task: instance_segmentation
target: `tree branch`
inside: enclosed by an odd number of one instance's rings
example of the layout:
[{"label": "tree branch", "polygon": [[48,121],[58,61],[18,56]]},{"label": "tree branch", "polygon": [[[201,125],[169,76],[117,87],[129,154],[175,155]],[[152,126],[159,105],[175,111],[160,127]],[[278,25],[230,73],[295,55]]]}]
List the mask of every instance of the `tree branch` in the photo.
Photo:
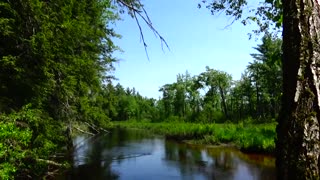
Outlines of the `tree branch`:
[{"label": "tree branch", "polygon": [[155,35],[155,36],[160,38],[161,46],[161,47],[164,52],[163,45],[163,44],[167,47],[169,51],[171,51],[170,50],[169,46],[165,40],[161,35],[155,28],[153,25],[151,20],[147,12],[144,8],[140,1],[141,0],[137,0],[138,4],[140,7],[138,8],[137,9],[131,0],[129,5],[128,3],[127,3],[122,0],[116,0],[116,2],[122,6],[126,7],[131,13],[132,11],[132,16],[135,20],[138,26],[140,34],[141,39],[143,43],[144,47],[148,59],[149,61],[149,58],[147,48],[147,44],[145,40],[142,28],[138,17],[140,17],[143,21],[151,30]]},{"label": "tree branch", "polygon": [[105,131],[103,132],[108,133],[110,132],[100,127],[97,127],[96,125],[88,123],[89,122],[85,122],[85,124],[86,124],[98,133],[100,133],[100,131]]},{"label": "tree branch", "polygon": [[59,167],[63,167],[64,165],[60,163],[58,163],[54,161],[42,159],[36,159],[37,162],[43,162],[49,165],[51,165]]},{"label": "tree branch", "polygon": [[93,134],[93,133],[82,130],[80,128],[74,127],[75,129],[83,133],[88,134],[94,136],[96,134]]}]

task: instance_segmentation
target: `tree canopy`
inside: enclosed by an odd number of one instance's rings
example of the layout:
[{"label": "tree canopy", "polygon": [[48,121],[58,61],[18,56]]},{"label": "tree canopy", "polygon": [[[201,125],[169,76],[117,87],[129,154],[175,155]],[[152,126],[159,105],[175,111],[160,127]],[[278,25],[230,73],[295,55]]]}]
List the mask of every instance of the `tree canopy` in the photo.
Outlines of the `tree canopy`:
[{"label": "tree canopy", "polygon": [[[0,137],[0,179],[10,179],[14,176],[28,176],[35,177],[44,176],[47,168],[43,168],[49,165],[49,170],[65,165],[64,160],[55,158],[57,153],[65,151],[63,147],[71,142],[70,137],[71,126],[73,121],[89,122],[98,125],[106,125],[109,120],[108,116],[103,112],[102,105],[108,103],[100,98],[104,82],[109,79],[115,59],[111,54],[119,48],[113,44],[112,37],[119,37],[109,25],[119,18],[117,8],[109,1],[90,1],[86,0],[78,1],[73,0],[43,1],[39,0],[31,1],[8,1],[2,0],[0,4],[0,70],[0,104],[1,120],[0,129],[2,129]],[[69,127],[66,131],[66,123]]]}]

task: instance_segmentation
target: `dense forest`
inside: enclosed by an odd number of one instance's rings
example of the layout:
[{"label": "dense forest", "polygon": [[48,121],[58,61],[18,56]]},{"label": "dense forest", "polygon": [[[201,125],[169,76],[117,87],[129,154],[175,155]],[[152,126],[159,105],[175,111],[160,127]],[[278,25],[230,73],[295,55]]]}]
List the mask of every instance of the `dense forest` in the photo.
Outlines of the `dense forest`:
[{"label": "dense forest", "polygon": [[110,1],[77,1],[73,0],[43,1],[11,1],[1,0],[0,5],[0,83],[0,178],[5,179],[29,177],[33,178],[52,175],[55,170],[68,166],[66,154],[70,154],[72,148],[71,133],[73,129],[72,125],[75,121],[84,122],[98,126],[107,126],[110,119],[104,111],[110,100],[103,97],[105,83],[110,79],[109,72],[113,70],[113,63],[116,59],[111,55],[117,48],[110,39],[119,36],[108,25],[118,19],[118,11]]},{"label": "dense forest", "polygon": [[[319,75],[317,67],[319,63],[319,46],[320,6],[318,1],[277,0],[265,1],[254,13],[258,18],[249,16],[242,20],[243,25],[252,20],[261,27],[255,33],[264,33],[270,30],[270,21],[277,28],[283,27],[283,40],[279,39],[268,33],[263,36],[262,43],[254,47],[252,55],[253,61],[246,68],[240,80],[233,80],[231,75],[208,65],[199,75],[191,75],[188,71],[177,75],[177,81],[163,86],[158,90],[163,94],[160,99],[151,99],[139,94],[134,88],[125,88],[119,84],[114,86],[111,73],[114,69],[113,65],[117,60],[112,54],[119,49],[113,42],[113,38],[121,37],[109,26],[120,18],[121,14],[126,13],[136,20],[145,47],[146,45],[137,16],[141,18],[161,40],[166,42],[153,27],[149,18],[139,0],[119,0],[115,1],[93,0],[60,0],[52,1],[32,0],[28,1],[18,0],[14,1],[0,0],[0,7],[0,172],[0,179],[49,178],[55,175],[61,170],[71,166],[73,146],[72,141],[72,134],[79,129],[75,124],[86,124],[90,130],[96,133],[104,128],[110,127],[113,121],[126,121],[131,120],[153,122],[177,122],[210,124],[221,123],[239,123],[243,122],[256,124],[277,121],[277,164],[279,176],[288,179],[318,177],[319,171],[319,96]],[[222,1],[202,2],[213,14],[222,11],[238,20],[243,19],[242,12],[248,1]],[[295,173],[288,174],[289,170]]]}]

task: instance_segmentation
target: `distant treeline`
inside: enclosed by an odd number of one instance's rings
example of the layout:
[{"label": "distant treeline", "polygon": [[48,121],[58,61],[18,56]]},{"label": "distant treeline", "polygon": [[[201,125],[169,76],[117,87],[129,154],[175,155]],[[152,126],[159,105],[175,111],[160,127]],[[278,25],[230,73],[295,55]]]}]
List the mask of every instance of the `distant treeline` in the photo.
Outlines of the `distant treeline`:
[{"label": "distant treeline", "polygon": [[153,122],[172,121],[217,123],[230,122],[236,122],[247,119],[257,123],[269,122],[274,120],[278,115],[280,108],[280,101],[282,89],[281,50],[282,40],[268,35],[263,37],[261,44],[253,48],[258,52],[251,54],[253,62],[249,63],[240,80],[233,80],[231,75],[223,71],[213,69],[207,66],[204,71],[198,75],[192,76],[187,71],[183,74],[178,74],[176,82],[164,85],[158,90],[162,93],[162,97],[158,100],[141,96],[135,89],[125,89],[119,84],[114,87],[109,83],[105,88],[105,98],[108,99],[110,104],[104,109],[108,111],[108,116],[113,120],[128,120],[132,119],[139,120],[149,120]]}]

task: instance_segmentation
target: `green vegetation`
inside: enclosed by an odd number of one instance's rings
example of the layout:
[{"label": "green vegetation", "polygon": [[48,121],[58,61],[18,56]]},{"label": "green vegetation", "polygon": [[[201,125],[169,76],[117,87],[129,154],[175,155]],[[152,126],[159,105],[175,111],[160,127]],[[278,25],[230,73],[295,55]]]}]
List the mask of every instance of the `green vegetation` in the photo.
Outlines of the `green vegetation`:
[{"label": "green vegetation", "polygon": [[[165,85],[159,89],[163,94],[162,98],[158,100],[141,96],[135,89],[125,88],[118,84],[113,86],[111,73],[114,69],[113,65],[116,60],[111,54],[119,48],[112,42],[112,38],[119,37],[109,25],[119,19],[119,13],[127,11],[136,19],[137,9],[143,8],[139,1],[116,1],[114,5],[111,1],[91,1],[59,0],[52,2],[18,0],[20,1],[0,1],[0,83],[0,179],[7,179],[28,176],[34,178],[51,176],[60,169],[68,167],[68,163],[73,150],[72,135],[74,131],[96,133],[99,128],[110,126],[110,121],[147,120],[153,122],[164,122],[163,126],[182,125],[177,129],[163,132],[169,136],[181,139],[200,139],[205,143],[235,142],[238,146],[248,150],[272,152],[273,148],[271,141],[274,137],[273,133],[266,134],[259,128],[239,127],[235,125],[210,125],[214,123],[238,122],[247,118],[252,118],[255,123],[265,122],[276,117],[279,109],[280,86],[275,88],[271,82],[281,79],[280,62],[280,50],[281,41],[266,34],[262,44],[255,49],[260,53],[251,56],[257,61],[250,65],[240,81],[233,81],[231,76],[225,72],[206,67],[204,72],[192,77],[188,72],[177,75],[177,82]],[[200,126],[195,124],[187,128],[182,124],[176,122],[195,123],[207,123]],[[156,129],[159,125],[155,123],[147,125]],[[244,138],[252,135],[257,138],[252,140]],[[136,8],[125,6],[129,3]],[[242,132],[243,137],[238,136],[238,132]],[[140,127],[139,122],[135,126]],[[261,137],[257,134],[262,133]]]},{"label": "green vegetation", "polygon": [[[278,126],[278,159],[281,177],[290,177],[286,172],[296,172],[298,176],[293,173],[291,177],[319,177],[318,154],[319,137],[314,136],[319,130],[317,101],[319,94],[317,86],[318,73],[310,67],[320,60],[315,56],[319,50],[316,37],[310,33],[318,32],[318,27],[309,23],[308,18],[319,20],[318,13],[310,13],[306,10],[318,10],[318,3],[314,0],[303,6],[297,1],[288,2],[276,0],[266,1],[254,12],[256,16],[242,17],[242,8],[247,5],[247,0],[204,2],[213,14],[222,10],[240,20],[245,24],[249,21],[256,21],[261,29],[256,32],[264,32],[270,29],[269,21],[276,23],[276,27],[280,27],[284,18],[287,22],[284,34],[284,48],[282,53],[282,40],[266,32],[261,44],[254,48],[258,52],[251,55],[254,61],[248,65],[240,80],[234,81],[230,74],[207,66],[203,72],[193,76],[187,72],[177,75],[176,82],[166,84],[161,87],[162,97],[158,100],[141,96],[134,88],[123,88],[120,84],[113,86],[111,73],[114,69],[113,64],[117,59],[111,55],[120,48],[113,43],[112,38],[120,37],[109,25],[119,19],[120,14],[126,12],[138,21],[138,16],[145,12],[139,0],[112,1],[104,0],[66,0],[44,1],[38,0],[26,1],[20,0],[10,1],[0,0],[0,7],[0,179],[26,178],[36,178],[52,176],[56,170],[67,167],[73,148],[71,135],[75,124],[81,128],[85,123],[91,126],[85,130],[94,132],[101,127],[109,127],[111,121],[128,121],[116,124],[122,127],[147,129],[181,140],[194,140],[198,142],[211,144],[232,143],[245,151],[274,152],[275,127],[274,120],[280,116]],[[161,40],[164,40],[151,25],[149,18],[142,18]],[[279,116],[281,95],[283,99],[283,111]],[[282,94],[282,78],[285,82]],[[249,119],[251,123],[242,123]],[[299,161],[306,158],[311,161]],[[297,79],[297,72],[301,73]],[[297,84],[302,87],[296,89]]]},{"label": "green vegetation", "polygon": [[206,66],[205,71],[198,75],[192,76],[188,73],[177,75],[177,81],[171,84],[166,84],[159,89],[163,96],[159,100],[144,98],[134,89],[125,89],[119,84],[114,87],[108,84],[109,97],[113,97],[114,101],[109,107],[114,110],[111,114],[113,123],[123,128],[136,128],[150,130],[156,133],[164,134],[166,137],[181,140],[193,141],[193,143],[212,144],[232,144],[244,151],[249,152],[256,152],[273,154],[275,149],[275,120],[279,113],[282,84],[273,82],[281,82],[282,78],[281,63],[281,40],[274,38],[270,35],[263,36],[262,43],[254,48],[258,53],[251,54],[254,61],[248,65],[242,77],[239,81],[234,81],[228,73],[210,68]]},{"label": "green vegetation", "polygon": [[[277,179],[319,179],[320,174],[319,161],[319,155],[320,137],[318,136],[320,128],[319,121],[319,107],[318,102],[320,94],[318,90],[319,85],[319,71],[309,67],[313,64],[318,64],[320,60],[318,55],[320,51],[319,46],[319,35],[320,18],[319,9],[320,5],[318,0],[305,1],[293,0],[266,0],[254,5],[250,1],[244,0],[235,1],[215,0],[210,1],[202,1],[199,6],[204,5],[210,10],[211,14],[219,14],[223,13],[228,16],[232,16],[236,20],[240,20],[244,25],[251,21],[256,22],[259,28],[255,33],[266,32],[270,30],[277,30],[282,31],[283,43],[282,50],[283,90],[281,95],[282,103],[281,111],[278,116],[276,145],[277,151],[276,155],[277,175]],[[310,23],[310,19],[314,20]]]},{"label": "green vegetation", "polygon": [[140,121],[129,121],[127,122],[119,122],[115,123],[115,127],[126,128],[134,128],[143,129],[164,135],[168,138],[179,140],[185,140],[190,141],[193,143],[209,144],[214,145],[220,145],[225,143],[235,145],[243,151],[248,152],[274,153],[275,147],[274,139],[276,135],[275,132],[275,128],[276,124],[272,123],[266,124],[261,124],[257,125],[249,123],[249,124],[244,123],[234,124],[207,124],[172,122],[153,123]]},{"label": "green vegetation", "polygon": [[[75,122],[92,124],[102,127],[108,126],[110,119],[105,109],[110,100],[103,93],[105,87],[104,82],[112,80],[110,73],[113,69],[113,64],[116,60],[111,54],[119,48],[112,43],[112,38],[119,37],[109,25],[118,19],[119,11],[124,12],[125,7],[107,0],[60,0],[50,1],[34,0],[30,1],[18,0],[12,1],[0,0],[0,7],[0,112],[0,179],[27,178],[36,178],[53,176],[57,170],[66,167],[73,149],[71,134]],[[137,9],[141,8],[137,3]]]},{"label": "green vegetation", "polygon": [[252,119],[252,123],[267,123],[274,122],[278,115],[280,108],[280,100],[282,87],[281,52],[281,39],[273,38],[270,34],[263,37],[261,44],[254,48],[258,52],[251,55],[254,61],[248,65],[240,80],[233,80],[231,75],[223,71],[213,69],[207,66],[204,72],[193,76],[187,71],[183,74],[178,74],[176,82],[164,85],[158,90],[162,93],[162,97],[158,100],[141,96],[135,89],[125,88],[118,84],[114,87],[111,83],[107,85],[104,92],[109,101],[105,110],[112,121],[143,120],[148,120],[152,122],[173,122],[204,123],[221,123],[230,122],[235,123],[240,122],[246,119]]},{"label": "green vegetation", "polygon": [[160,112],[160,121],[167,119],[178,118],[186,122],[204,122],[213,123],[211,122],[222,123],[227,121],[237,122],[247,118],[252,118],[257,122],[264,123],[276,118],[280,108],[280,100],[282,87],[281,54],[281,40],[274,38],[270,35],[265,35],[262,40],[262,44],[258,45],[255,49],[259,52],[251,55],[254,61],[248,65],[240,80],[236,81],[232,80],[232,76],[225,72],[213,69],[207,66],[206,71],[192,77],[187,71],[185,74],[178,74],[176,82],[162,86],[159,90],[163,93],[162,98],[157,104]]}]

